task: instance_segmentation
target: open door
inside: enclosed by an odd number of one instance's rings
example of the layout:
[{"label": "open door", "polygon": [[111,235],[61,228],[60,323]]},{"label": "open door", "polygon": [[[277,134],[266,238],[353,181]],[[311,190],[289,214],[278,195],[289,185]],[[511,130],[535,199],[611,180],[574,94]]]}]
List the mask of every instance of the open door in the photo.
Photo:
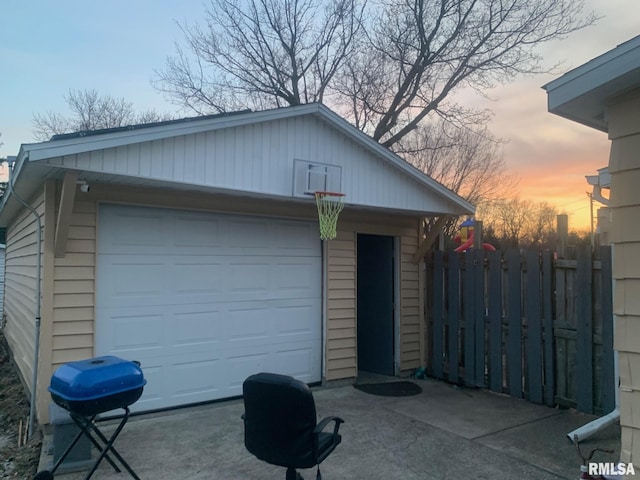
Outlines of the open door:
[{"label": "open door", "polygon": [[385,375],[394,375],[394,248],[394,239],[390,236],[358,234],[357,241],[357,332],[358,370]]}]

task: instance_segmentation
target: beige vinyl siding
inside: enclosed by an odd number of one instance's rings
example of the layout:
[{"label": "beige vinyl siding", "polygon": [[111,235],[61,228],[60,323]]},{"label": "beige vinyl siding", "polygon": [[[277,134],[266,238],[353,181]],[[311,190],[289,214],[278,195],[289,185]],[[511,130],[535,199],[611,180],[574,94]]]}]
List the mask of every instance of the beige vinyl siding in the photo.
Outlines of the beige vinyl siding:
[{"label": "beige vinyl siding", "polygon": [[[30,211],[23,209],[7,230],[7,245],[5,263],[5,292],[4,311],[6,318],[4,333],[13,355],[14,360],[26,385],[30,390],[32,380],[33,370],[35,322],[37,286],[37,257],[38,253],[36,220]],[[40,216],[43,228],[44,202],[44,193],[41,193],[31,204]]]},{"label": "beige vinyl siding", "polygon": [[53,260],[53,298],[52,355],[51,359],[53,370],[61,364],[82,358],[94,356],[94,326],[95,280],[96,222],[96,203],[82,198],[81,194],[77,195],[73,208],[65,256]]},{"label": "beige vinyl siding", "polygon": [[640,418],[637,413],[640,409],[640,378],[638,371],[640,363],[640,229],[637,224],[640,213],[640,203],[637,192],[640,175],[640,158],[638,154],[640,147],[640,91],[636,90],[619,100],[608,109],[609,127],[609,136],[612,141],[609,168],[611,175],[611,199],[610,206],[612,213],[611,240],[614,245],[614,260],[613,271],[615,296],[614,301],[615,329],[614,347],[619,353],[620,377],[620,391],[621,461],[632,462],[638,469],[640,465]]},{"label": "beige vinyl siding", "polygon": [[326,366],[325,379],[330,380],[346,378],[353,378],[357,376],[356,315],[356,237],[354,232],[340,230],[336,239],[328,242],[327,287],[327,323]]},{"label": "beige vinyl siding", "polygon": [[421,362],[423,347],[423,332],[422,325],[424,321],[420,311],[421,299],[421,290],[419,278],[419,265],[414,263],[413,259],[418,245],[417,231],[412,235],[401,235],[400,240],[400,317],[401,326],[400,330],[401,370],[403,371],[417,368],[421,366]]}]

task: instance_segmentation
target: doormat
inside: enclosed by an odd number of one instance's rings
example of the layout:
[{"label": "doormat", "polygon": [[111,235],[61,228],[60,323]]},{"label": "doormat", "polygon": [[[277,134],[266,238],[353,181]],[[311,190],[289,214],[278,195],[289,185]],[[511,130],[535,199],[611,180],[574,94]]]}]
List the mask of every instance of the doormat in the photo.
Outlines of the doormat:
[{"label": "doormat", "polygon": [[398,397],[417,395],[422,392],[422,388],[418,385],[412,382],[406,381],[400,381],[396,382],[377,383],[367,384],[354,384],[354,388],[366,393],[383,396]]}]

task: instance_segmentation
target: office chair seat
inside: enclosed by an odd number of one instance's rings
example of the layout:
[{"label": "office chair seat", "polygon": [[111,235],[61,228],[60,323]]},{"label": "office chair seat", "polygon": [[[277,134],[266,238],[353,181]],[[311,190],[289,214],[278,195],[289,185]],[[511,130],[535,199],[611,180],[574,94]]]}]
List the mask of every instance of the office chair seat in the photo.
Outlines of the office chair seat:
[{"label": "office chair seat", "polygon": [[[248,451],[265,462],[287,468],[286,480],[301,478],[296,469],[318,466],[317,478],[321,478],[318,465],[330,455],[341,441],[341,436],[338,432],[342,419],[334,416],[328,417],[317,423],[315,403],[311,391],[305,383],[288,376],[269,373],[260,373],[247,378],[243,384],[245,412],[243,416],[245,431],[245,445]],[[322,431],[333,421],[333,432]]]}]

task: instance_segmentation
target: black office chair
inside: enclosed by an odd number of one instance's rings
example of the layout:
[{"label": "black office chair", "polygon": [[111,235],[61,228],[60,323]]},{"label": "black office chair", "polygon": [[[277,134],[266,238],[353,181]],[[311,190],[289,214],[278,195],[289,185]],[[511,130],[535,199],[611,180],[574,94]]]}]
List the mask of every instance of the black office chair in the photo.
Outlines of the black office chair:
[{"label": "black office chair", "polygon": [[[288,376],[269,373],[260,373],[249,377],[243,383],[245,412],[242,416],[245,428],[245,445],[248,451],[258,458],[270,464],[286,467],[286,480],[297,480],[303,478],[295,469],[318,467],[316,479],[321,479],[319,464],[341,443],[341,436],[338,432],[342,419],[334,416],[326,417],[316,424],[316,413],[315,404],[311,391],[305,383]],[[330,422],[334,422],[334,428],[332,433],[322,431]]]}]

